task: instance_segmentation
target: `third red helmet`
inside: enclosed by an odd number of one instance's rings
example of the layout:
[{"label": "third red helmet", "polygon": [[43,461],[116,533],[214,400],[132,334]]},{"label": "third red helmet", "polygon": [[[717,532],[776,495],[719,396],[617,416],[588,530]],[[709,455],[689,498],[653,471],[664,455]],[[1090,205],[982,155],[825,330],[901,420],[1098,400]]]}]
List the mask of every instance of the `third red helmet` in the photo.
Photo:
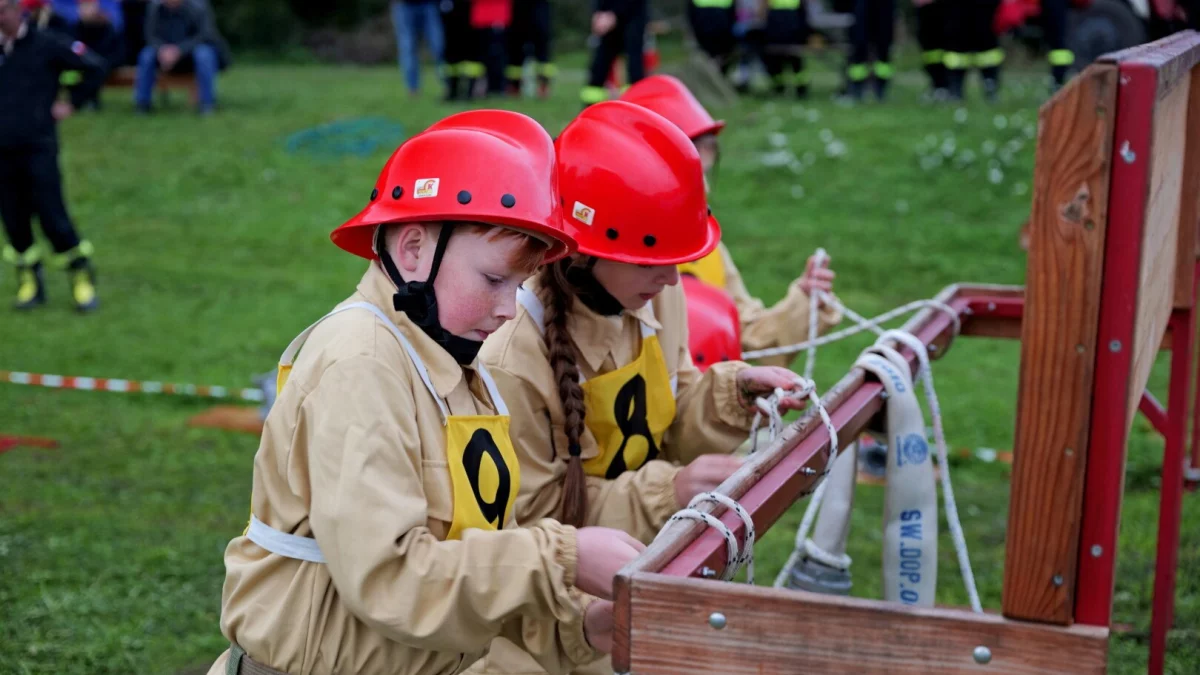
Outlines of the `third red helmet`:
[{"label": "third red helmet", "polygon": [[725,122],[715,120],[681,81],[670,75],[657,74],[645,78],[632,85],[619,99],[647,108],[661,115],[680,127],[689,138],[693,140],[708,133],[718,133],[725,127]]}]

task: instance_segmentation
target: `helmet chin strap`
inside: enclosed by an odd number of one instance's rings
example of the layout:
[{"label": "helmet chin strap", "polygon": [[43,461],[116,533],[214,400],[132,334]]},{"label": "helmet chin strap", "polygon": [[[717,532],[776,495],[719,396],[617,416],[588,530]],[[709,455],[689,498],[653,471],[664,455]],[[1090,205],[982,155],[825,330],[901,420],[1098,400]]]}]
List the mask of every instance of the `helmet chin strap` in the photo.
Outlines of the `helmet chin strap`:
[{"label": "helmet chin strap", "polygon": [[615,316],[624,311],[624,306],[595,278],[593,270],[599,259],[593,256],[589,256],[585,264],[581,265],[572,264],[569,258],[565,260],[565,276],[575,288],[577,297],[582,303],[593,311],[603,316]]},{"label": "helmet chin strap", "polygon": [[377,226],[374,247],[375,251],[386,273],[398,290],[393,296],[393,309],[403,313],[432,339],[455,358],[460,365],[467,365],[474,361],[483,343],[454,335],[445,329],[440,323],[437,300],[434,285],[449,240],[455,226],[450,223],[443,223],[437,242],[429,275],[426,281],[405,282],[386,247],[386,225]]}]

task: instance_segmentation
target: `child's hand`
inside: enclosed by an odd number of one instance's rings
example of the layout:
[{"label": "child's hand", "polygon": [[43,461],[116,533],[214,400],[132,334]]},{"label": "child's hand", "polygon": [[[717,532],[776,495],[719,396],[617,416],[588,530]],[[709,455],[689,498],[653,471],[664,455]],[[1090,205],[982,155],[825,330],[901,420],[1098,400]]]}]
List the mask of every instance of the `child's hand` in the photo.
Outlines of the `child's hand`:
[{"label": "child's hand", "polygon": [[816,290],[832,293],[834,279],[836,275],[829,267],[830,259],[826,257],[818,263],[817,257],[813,255],[808,259],[804,275],[800,278],[799,283],[801,290],[810,295]]},{"label": "child's hand", "polygon": [[601,11],[593,14],[592,19],[592,33],[598,36],[604,36],[614,28],[616,24],[616,16],[614,12],[610,11]]},{"label": "child's hand", "polygon": [[[758,366],[743,369],[737,373],[738,400],[744,409],[751,410],[755,409],[755,400],[760,396],[769,396],[777,388],[788,390],[795,389],[800,383],[798,376],[793,372],[785,368],[772,366]],[[788,397],[780,401],[778,408],[781,413],[791,410],[801,410],[807,405],[805,399]]]},{"label": "child's hand", "polygon": [[587,594],[611,601],[613,580],[618,571],[644,551],[645,545],[625,532],[611,528],[597,527],[586,527],[577,529],[577,558],[576,587]]},{"label": "child's hand", "polygon": [[680,508],[684,508],[696,495],[714,490],[742,465],[742,459],[731,455],[707,454],[698,457],[675,475],[674,488],[676,500]]},{"label": "child's hand", "polygon": [[587,607],[584,618],[584,631],[587,642],[597,651],[607,654],[612,651],[612,639],[614,626],[613,611],[613,602],[605,600],[594,600]]}]

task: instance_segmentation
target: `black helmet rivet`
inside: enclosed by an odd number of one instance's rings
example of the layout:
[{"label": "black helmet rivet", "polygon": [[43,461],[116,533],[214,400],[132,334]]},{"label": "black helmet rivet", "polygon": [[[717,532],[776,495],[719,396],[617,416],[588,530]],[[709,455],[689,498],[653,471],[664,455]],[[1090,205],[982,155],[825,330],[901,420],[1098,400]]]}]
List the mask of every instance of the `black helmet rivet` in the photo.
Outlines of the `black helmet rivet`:
[{"label": "black helmet rivet", "polygon": [[377,199],[379,194],[379,193],[378,189],[373,189],[370,195],[370,200],[373,201]]},{"label": "black helmet rivet", "polygon": [[516,202],[515,197],[511,194],[504,194],[501,198],[501,204],[506,208],[510,208],[514,207]]},{"label": "black helmet rivet", "polygon": [[616,240],[618,238],[619,234],[617,230],[609,227],[606,231],[606,235],[608,239],[612,240]]},{"label": "black helmet rivet", "polygon": [[457,194],[457,199],[460,204],[466,205],[471,201],[472,197],[469,191],[463,190]]},{"label": "black helmet rivet", "polygon": [[400,186],[395,186],[392,192],[392,199],[400,199],[403,194],[403,188]]},{"label": "black helmet rivet", "polygon": [[651,247],[655,245],[657,239],[652,235],[646,235],[643,239],[644,243],[647,247]]}]

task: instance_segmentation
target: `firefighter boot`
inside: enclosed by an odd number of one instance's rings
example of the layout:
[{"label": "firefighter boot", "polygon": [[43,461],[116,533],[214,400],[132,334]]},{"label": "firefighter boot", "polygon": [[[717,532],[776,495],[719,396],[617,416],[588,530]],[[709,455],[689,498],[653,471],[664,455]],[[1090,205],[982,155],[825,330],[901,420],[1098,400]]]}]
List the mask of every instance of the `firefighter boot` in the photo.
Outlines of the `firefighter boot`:
[{"label": "firefighter boot", "polygon": [[17,272],[18,288],[14,306],[17,310],[29,310],[45,304],[46,299],[42,264],[38,262],[31,265],[21,265],[16,268]]}]

